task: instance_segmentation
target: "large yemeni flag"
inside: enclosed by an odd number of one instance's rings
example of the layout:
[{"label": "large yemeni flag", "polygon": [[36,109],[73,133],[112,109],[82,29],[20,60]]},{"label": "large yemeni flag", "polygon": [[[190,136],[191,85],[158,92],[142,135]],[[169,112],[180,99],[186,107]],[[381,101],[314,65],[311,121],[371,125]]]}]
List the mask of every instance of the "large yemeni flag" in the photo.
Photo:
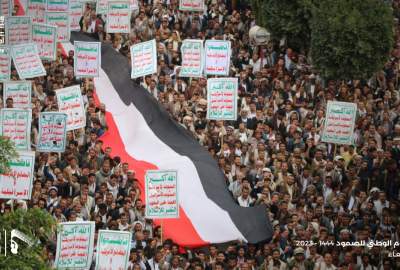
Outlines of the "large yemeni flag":
[{"label": "large yemeni flag", "polygon": [[[135,170],[141,186],[144,187],[144,176],[147,169],[177,169],[179,177],[180,219],[167,219],[163,221],[164,239],[169,238],[181,246],[195,247],[213,243],[220,243],[237,240],[253,243],[263,241],[271,237],[272,229],[264,206],[245,208],[239,206],[234,200],[226,186],[223,174],[215,162],[206,150],[195,141],[187,131],[173,120],[169,115],[146,90],[130,79],[130,66],[127,58],[117,52],[109,45],[103,44],[100,77],[94,79],[97,97],[100,102],[105,104],[107,112],[106,118],[109,129],[101,138],[105,146],[111,146],[113,156],[120,156],[122,161],[128,162],[131,169]],[[73,32],[71,36],[71,41],[96,41],[84,34]],[[65,53],[73,49],[72,44],[63,44],[63,49]],[[160,224],[160,220],[155,220],[155,224]]]}]

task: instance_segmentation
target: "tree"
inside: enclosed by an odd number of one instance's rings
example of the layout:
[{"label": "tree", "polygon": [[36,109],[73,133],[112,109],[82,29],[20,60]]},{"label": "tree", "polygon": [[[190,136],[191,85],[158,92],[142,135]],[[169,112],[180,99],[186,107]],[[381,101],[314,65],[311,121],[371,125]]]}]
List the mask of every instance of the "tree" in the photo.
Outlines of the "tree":
[{"label": "tree", "polygon": [[8,170],[9,166],[8,161],[10,160],[18,157],[18,155],[15,149],[14,143],[10,140],[4,136],[0,136],[0,174]]},{"label": "tree", "polygon": [[391,8],[380,0],[321,0],[319,6],[314,8],[311,23],[311,50],[312,64],[325,78],[342,79],[355,79],[368,78],[383,67],[389,56],[389,53],[393,45],[393,17]]},{"label": "tree", "polygon": [[288,46],[298,51],[302,50],[306,51],[309,49],[310,33],[309,20],[310,22],[311,14],[312,0],[251,0],[252,6],[255,13],[257,25],[264,27],[271,33],[273,39],[279,39],[286,38]]},{"label": "tree", "polygon": [[323,0],[319,1],[313,0],[251,0],[256,16],[256,23],[268,29],[274,38],[281,38],[286,37],[288,46],[298,51],[303,50],[307,54],[311,52],[312,64],[325,78],[340,79],[355,79],[368,78],[383,67],[389,56],[393,43],[393,15],[390,5],[381,0]]},{"label": "tree", "polygon": [[[51,215],[39,208],[31,208],[26,211],[22,209],[18,209],[0,216],[1,240],[0,265],[0,269],[17,269],[21,270],[40,269],[45,270],[52,269],[46,262],[44,248],[55,227],[55,222]],[[34,243],[34,245],[30,247],[17,239],[15,241],[19,244],[18,254],[13,255],[10,251],[10,233],[12,229],[16,229],[28,236]],[[7,238],[7,256],[4,256],[4,229],[8,233]]]}]

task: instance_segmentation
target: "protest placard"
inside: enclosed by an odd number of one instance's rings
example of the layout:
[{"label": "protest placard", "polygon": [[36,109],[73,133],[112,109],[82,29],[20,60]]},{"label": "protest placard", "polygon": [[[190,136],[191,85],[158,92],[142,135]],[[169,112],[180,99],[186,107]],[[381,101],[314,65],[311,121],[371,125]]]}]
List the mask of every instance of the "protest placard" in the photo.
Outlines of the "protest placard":
[{"label": "protest placard", "polygon": [[27,13],[28,16],[31,16],[33,24],[34,23],[44,23],[45,21],[46,1],[47,0],[28,0]]},{"label": "protest placard", "polygon": [[202,77],[204,62],[203,64],[204,57],[203,40],[192,40],[186,39],[188,40],[184,40],[181,46],[182,63],[181,68],[179,74],[180,77]]},{"label": "protest placard", "polygon": [[30,150],[31,142],[30,143],[31,125],[31,110],[29,109],[4,108],[0,110],[0,118],[1,130],[0,134],[5,137],[8,137],[14,143],[17,150]]},{"label": "protest placard", "polygon": [[215,40],[206,40],[205,45],[205,75],[218,75],[225,76],[229,75],[230,62],[231,50],[231,41]]},{"label": "protest placard", "polygon": [[37,45],[39,57],[45,60],[55,60],[57,52],[56,46],[57,40],[57,27],[50,25],[33,23],[32,26],[32,41]]},{"label": "protest placard", "polygon": [[74,41],[74,70],[75,76],[80,77],[99,77],[99,71],[101,67],[101,42],[90,42]]},{"label": "protest placard", "polygon": [[238,84],[238,78],[212,78],[207,80],[207,119],[218,120],[237,120],[237,106]]},{"label": "protest placard", "polygon": [[55,263],[55,269],[89,269],[91,265],[92,261],[94,241],[95,226],[95,222],[89,221],[85,222],[64,222],[59,224],[57,238],[57,245]]},{"label": "protest placard", "polygon": [[96,13],[99,14],[107,14],[108,8],[108,2],[110,1],[106,0],[97,0],[96,5]]},{"label": "protest placard", "polygon": [[69,42],[70,36],[69,12],[46,12],[46,23],[50,25],[57,26],[57,41],[60,42]]},{"label": "protest placard", "polygon": [[133,10],[131,11],[139,9],[139,5],[138,0],[129,0],[130,4],[130,10]]},{"label": "protest placard", "polygon": [[52,12],[68,12],[69,6],[69,0],[47,0],[47,11]]},{"label": "protest placard", "polygon": [[179,3],[179,9],[183,11],[196,11],[203,12],[205,7],[204,4],[204,0],[180,0]]},{"label": "protest placard", "polygon": [[149,41],[140,43],[134,45],[130,47],[131,57],[131,66],[132,64],[131,78],[136,78],[155,73],[157,72],[157,59],[156,40],[151,40]]},{"label": "protest placard", "polygon": [[11,47],[11,53],[14,64],[20,78],[21,79],[25,79],[37,77],[46,75],[46,71],[39,56],[38,52],[37,45],[33,43],[26,44],[16,45]]},{"label": "protest placard", "polygon": [[332,101],[328,101],[327,105],[326,114],[323,131],[321,139],[324,142],[332,143],[337,144],[346,144],[348,145],[353,144],[354,138],[353,139],[357,107],[355,103]]},{"label": "protest placard", "polygon": [[5,28],[6,44],[11,45],[21,44],[28,43],[31,41],[31,17],[27,16],[10,16],[5,18]]},{"label": "protest placard", "polygon": [[67,131],[81,128],[86,126],[86,116],[80,87],[78,84],[73,86],[57,90],[56,93],[59,111],[67,114]]},{"label": "protest placard", "polygon": [[70,29],[72,31],[80,31],[80,26],[79,22],[83,15],[83,3],[79,1],[75,0],[71,0],[70,3],[69,15]]},{"label": "protest placard", "polygon": [[3,81],[9,80],[10,79],[11,69],[11,55],[9,47],[5,46],[0,46],[0,82]]},{"label": "protest placard", "polygon": [[0,0],[0,15],[5,16],[12,16],[12,13],[14,5],[12,0]]},{"label": "protest placard", "polygon": [[13,108],[19,108],[23,109],[27,108],[31,108],[31,100],[32,86],[32,82],[30,81],[6,81],[3,85],[3,97],[4,107],[6,107],[6,101],[9,97],[13,99]]},{"label": "protest placard", "polygon": [[147,170],[145,177],[145,192],[146,212],[145,214],[147,218],[178,218],[179,216],[178,184],[177,175],[177,171],[171,170]]},{"label": "protest placard", "polygon": [[106,29],[107,33],[130,33],[130,17],[131,19],[130,3],[128,2],[112,1],[114,2],[108,2],[107,16]]},{"label": "protest placard", "polygon": [[10,168],[8,172],[2,172],[0,175],[0,198],[4,199],[31,200],[32,185],[34,173],[35,152],[27,151],[18,151],[18,158],[8,161],[8,164]]},{"label": "protest placard", "polygon": [[96,254],[96,270],[111,270],[120,269],[122,270],[127,269],[130,252],[131,241],[132,237],[132,233],[127,231],[101,230],[99,230],[98,235]]},{"label": "protest placard", "polygon": [[41,152],[65,152],[66,139],[67,114],[58,112],[41,112],[39,115],[39,130],[38,143],[36,149]]}]

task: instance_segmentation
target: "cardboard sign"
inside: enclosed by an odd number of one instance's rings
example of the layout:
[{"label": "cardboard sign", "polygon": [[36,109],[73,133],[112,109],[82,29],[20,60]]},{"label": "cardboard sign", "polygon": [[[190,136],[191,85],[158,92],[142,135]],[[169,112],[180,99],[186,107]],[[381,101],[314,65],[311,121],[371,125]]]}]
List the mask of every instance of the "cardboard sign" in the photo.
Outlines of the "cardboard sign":
[{"label": "cardboard sign", "polygon": [[4,107],[6,107],[6,101],[9,97],[13,99],[13,108],[20,108],[22,109],[31,108],[31,102],[32,82],[30,81],[8,81],[3,84],[3,97]]},{"label": "cardboard sign", "polygon": [[39,140],[37,146],[37,150],[41,152],[64,152],[66,144],[66,138],[67,114],[63,113],[55,112],[43,112],[39,114]]},{"label": "cardboard sign", "polygon": [[57,247],[55,263],[55,269],[89,269],[91,265],[92,261],[94,241],[95,226],[95,222],[89,221],[87,222],[68,222],[60,223],[59,230],[57,236]]},{"label": "cardboard sign", "polygon": [[32,41],[37,45],[39,53],[39,58],[46,60],[55,60],[57,53],[56,45],[57,39],[57,27],[55,26],[43,24],[38,24],[34,23],[32,26]]},{"label": "cardboard sign", "polygon": [[101,67],[101,42],[88,42],[74,41],[74,52],[75,50],[74,59],[74,70],[75,76],[80,77],[99,77],[99,71]]},{"label": "cardboard sign", "polygon": [[13,141],[17,150],[30,150],[31,142],[30,143],[31,123],[31,110],[29,109],[4,108],[0,110],[0,116],[2,129],[1,130],[1,135],[10,138],[11,141]]},{"label": "cardboard sign", "polygon": [[6,17],[5,20],[5,26],[6,44],[11,45],[30,43],[31,39],[31,17],[27,16],[15,16],[11,17]]},{"label": "cardboard sign", "polygon": [[106,29],[107,33],[130,33],[130,21],[131,17],[130,4],[129,2],[120,2],[114,1],[112,2],[108,2],[107,17]]},{"label": "cardboard sign", "polygon": [[59,111],[67,114],[67,131],[72,130],[78,129],[86,126],[86,117],[80,86],[78,85],[73,86],[57,90],[56,93]]},{"label": "cardboard sign", "polygon": [[69,8],[69,0],[47,0],[47,11],[52,12],[68,12]]},{"label": "cardboard sign", "polygon": [[12,13],[14,5],[12,0],[0,0],[0,15],[5,16],[12,16]]},{"label": "cardboard sign", "polygon": [[25,79],[37,77],[46,75],[46,71],[44,68],[41,60],[38,53],[37,45],[33,43],[28,44],[24,44],[13,46],[11,48],[11,52],[12,58],[20,79]]},{"label": "cardboard sign", "polygon": [[9,80],[10,79],[11,71],[11,53],[9,47],[5,46],[0,46],[0,82],[3,81]]},{"label": "cardboard sign", "polygon": [[231,41],[213,40],[206,40],[205,45],[205,75],[216,75],[225,76],[229,75],[230,64],[231,48]]},{"label": "cardboard sign", "polygon": [[180,0],[179,3],[179,9],[183,11],[197,11],[201,12],[204,11],[205,6],[204,5],[204,0]]},{"label": "cardboard sign", "polygon": [[178,218],[179,216],[178,184],[177,177],[177,171],[169,170],[147,170],[145,177],[145,188],[146,210],[146,218]]},{"label": "cardboard sign", "polygon": [[28,16],[31,16],[33,24],[34,23],[44,23],[45,21],[46,1],[47,0],[28,0],[28,4],[27,11]]},{"label": "cardboard sign", "polygon": [[181,68],[179,74],[180,77],[202,77],[204,63],[203,62],[204,57],[203,40],[184,40],[181,46],[182,63]]},{"label": "cardboard sign", "polygon": [[4,199],[31,200],[32,185],[34,173],[35,152],[27,151],[18,151],[19,157],[16,159],[8,162],[10,169],[9,171],[4,173],[0,174],[0,198]]},{"label": "cardboard sign", "polygon": [[97,0],[96,5],[96,13],[99,14],[107,14],[108,10],[108,0]]},{"label": "cardboard sign", "polygon": [[96,252],[96,270],[109,270],[120,269],[122,270],[127,269],[128,265],[132,235],[132,232],[123,231],[103,230],[99,230],[98,235],[97,247]]},{"label": "cardboard sign", "polygon": [[137,10],[139,9],[139,5],[138,0],[132,0],[128,1],[130,2],[130,9],[133,10]]},{"label": "cardboard sign", "polygon": [[46,12],[46,23],[50,25],[57,26],[57,41],[60,42],[69,42],[70,36],[69,12]]},{"label": "cardboard sign", "polygon": [[324,127],[321,139],[324,142],[339,144],[346,144],[348,145],[353,144],[354,138],[353,139],[357,107],[355,103],[342,102],[334,101],[328,101],[327,105],[326,116]]},{"label": "cardboard sign", "polygon": [[207,119],[218,120],[237,120],[237,106],[238,84],[238,78],[213,78],[207,80]]},{"label": "cardboard sign", "polygon": [[151,74],[157,73],[157,59],[156,40],[151,40],[149,41],[140,43],[134,45],[130,47],[131,57],[131,63],[132,67],[131,76],[133,79]]},{"label": "cardboard sign", "polygon": [[83,15],[83,3],[75,0],[71,1],[70,2],[69,16],[70,24],[70,30],[73,31],[80,31],[80,23],[79,25],[80,20]]}]

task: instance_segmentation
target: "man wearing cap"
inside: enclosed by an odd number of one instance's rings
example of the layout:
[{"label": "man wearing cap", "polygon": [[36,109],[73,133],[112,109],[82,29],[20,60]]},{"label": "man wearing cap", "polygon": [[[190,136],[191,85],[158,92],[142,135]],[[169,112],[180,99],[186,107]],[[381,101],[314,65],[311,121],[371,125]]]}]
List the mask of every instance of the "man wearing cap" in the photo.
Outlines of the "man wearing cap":
[{"label": "man wearing cap", "polygon": [[52,210],[57,207],[59,203],[59,197],[57,196],[58,192],[58,188],[56,186],[52,186],[48,189],[49,195],[49,196],[47,200],[47,208],[51,214]]},{"label": "man wearing cap", "polygon": [[289,270],[296,268],[300,270],[314,270],[314,263],[305,259],[305,252],[303,248],[302,247],[298,247],[294,249],[293,256],[292,258],[288,260],[288,264]]},{"label": "man wearing cap", "polygon": [[342,184],[346,182],[347,181],[345,173],[345,161],[343,157],[339,155],[337,155],[334,159],[335,166],[332,177],[335,182],[342,183]]},{"label": "man wearing cap", "polygon": [[378,200],[375,200],[374,203],[374,209],[379,217],[383,216],[382,215],[382,212],[383,208],[389,208],[389,201],[386,200],[386,193],[382,191],[379,191],[379,195]]}]

